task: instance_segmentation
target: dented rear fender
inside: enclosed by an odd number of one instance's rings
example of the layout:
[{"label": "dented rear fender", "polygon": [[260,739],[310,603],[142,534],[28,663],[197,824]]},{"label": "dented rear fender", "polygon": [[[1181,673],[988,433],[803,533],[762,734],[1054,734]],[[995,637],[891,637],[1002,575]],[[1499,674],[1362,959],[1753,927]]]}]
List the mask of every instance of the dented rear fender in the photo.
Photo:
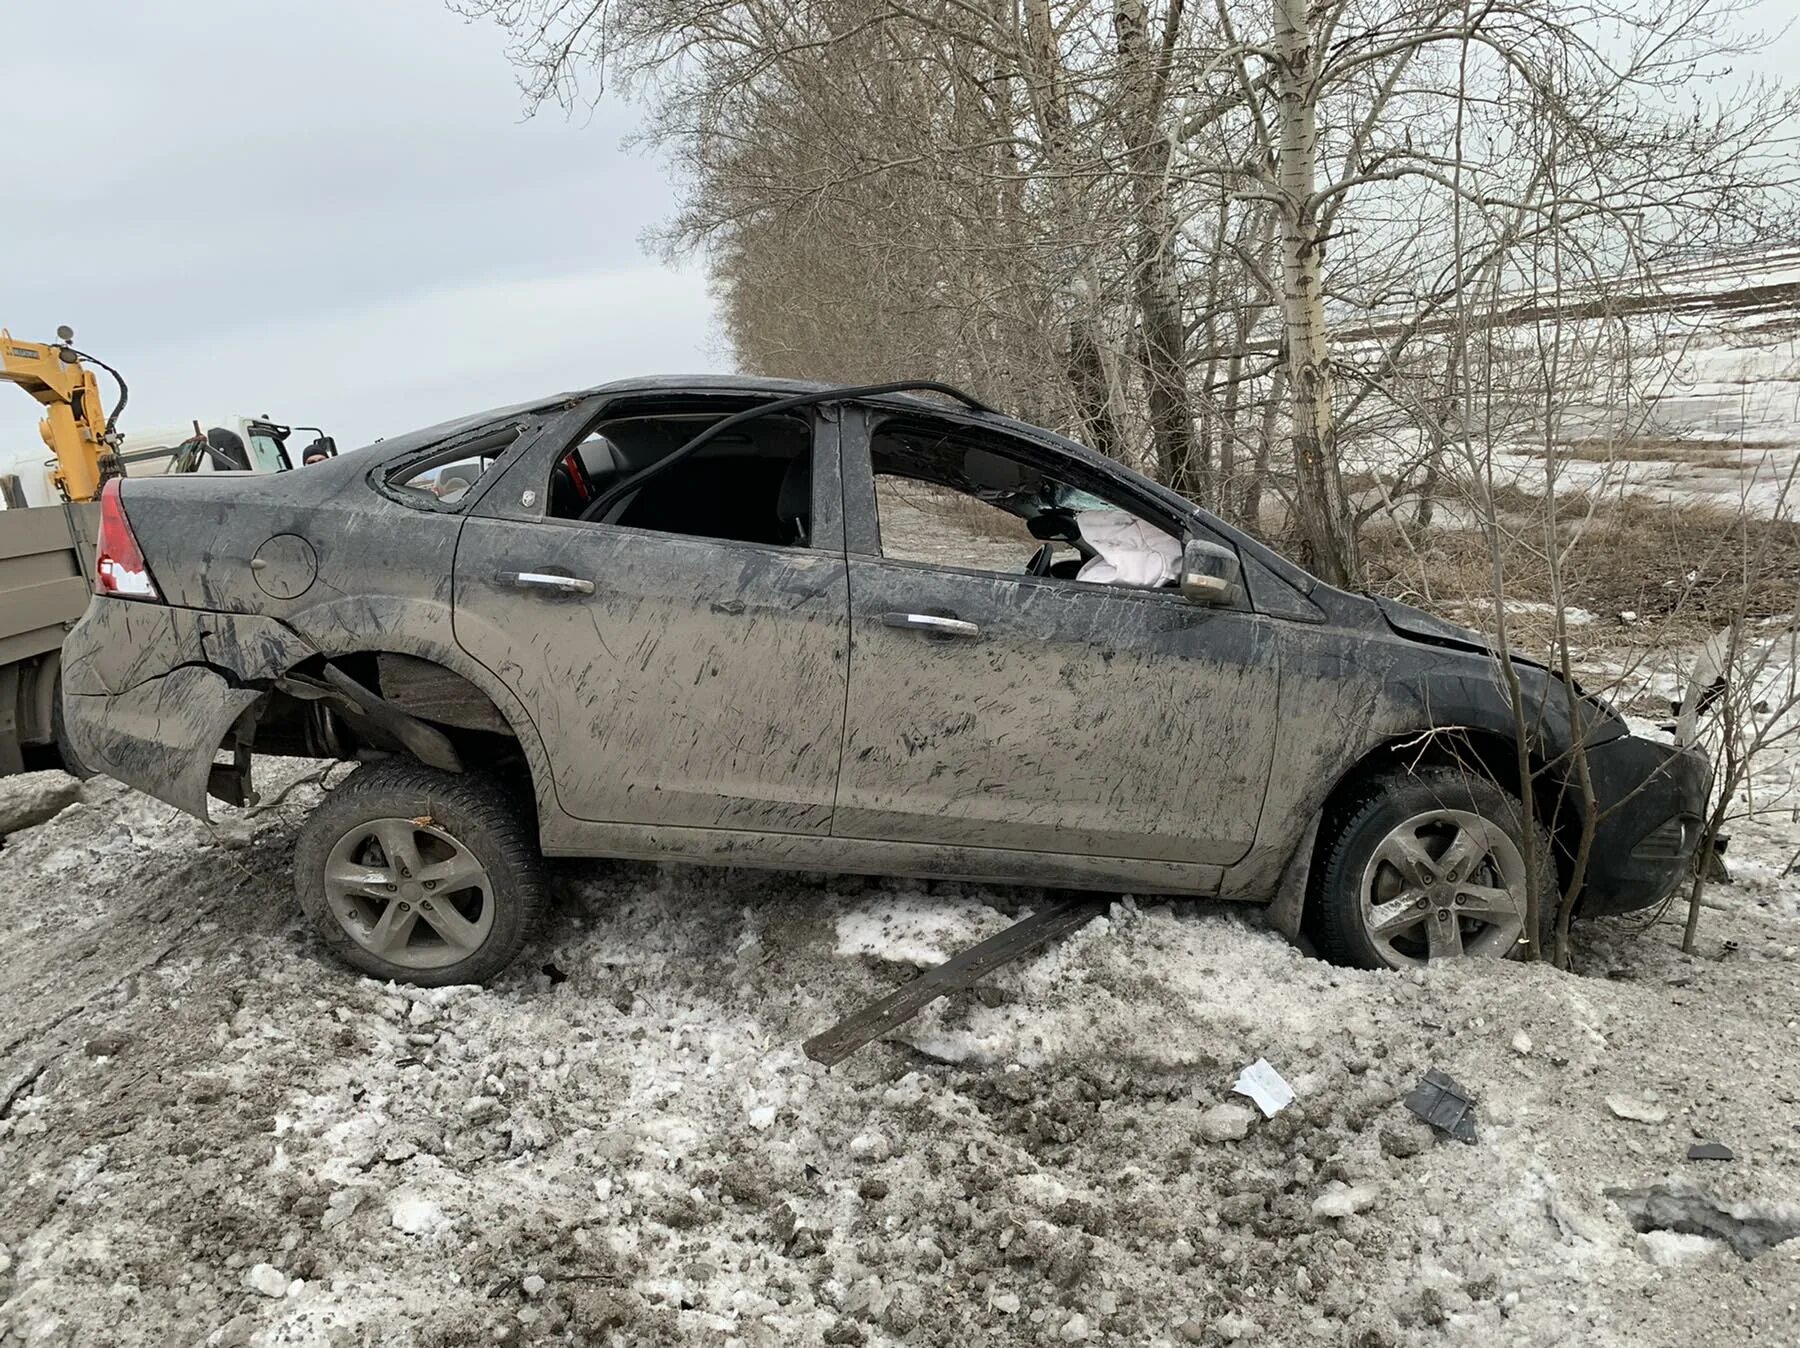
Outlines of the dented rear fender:
[{"label": "dented rear fender", "polygon": [[318,652],[315,646],[278,620],[258,615],[223,613],[97,596],[63,644],[64,691],[72,695],[119,694],[188,663],[212,666],[232,681],[248,682],[273,679]]},{"label": "dented rear fender", "polygon": [[81,763],[203,820],[207,819],[207,783],[215,752],[239,717],[264,695],[264,689],[235,686],[209,666],[188,664],[139,682],[123,693],[94,695],[64,691],[64,716],[67,733]]},{"label": "dented rear fender", "polygon": [[202,819],[207,818],[207,783],[216,751],[241,716],[265,695],[270,680],[316,653],[316,647],[278,621],[257,615],[222,613],[97,596],[63,644],[64,719],[71,743],[83,764]]}]

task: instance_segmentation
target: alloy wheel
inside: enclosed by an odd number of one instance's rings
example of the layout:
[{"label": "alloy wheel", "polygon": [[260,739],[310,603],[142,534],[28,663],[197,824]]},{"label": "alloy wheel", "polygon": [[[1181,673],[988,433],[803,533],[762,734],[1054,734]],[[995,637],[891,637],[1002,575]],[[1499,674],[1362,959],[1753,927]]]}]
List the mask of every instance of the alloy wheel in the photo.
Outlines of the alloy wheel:
[{"label": "alloy wheel", "polygon": [[1504,957],[1524,935],[1528,878],[1525,860],[1517,843],[1504,828],[1476,814],[1463,810],[1438,809],[1412,816],[1392,829],[1377,846],[1364,870],[1359,894],[1365,931],[1384,959],[1394,967],[1421,966],[1433,960],[1463,957]]},{"label": "alloy wheel", "polygon": [[357,943],[381,959],[409,969],[433,969],[468,959],[486,941],[494,920],[494,888],[484,865],[446,829],[423,819],[379,818],[357,824],[342,834],[327,856],[324,877],[327,904],[342,927]]}]

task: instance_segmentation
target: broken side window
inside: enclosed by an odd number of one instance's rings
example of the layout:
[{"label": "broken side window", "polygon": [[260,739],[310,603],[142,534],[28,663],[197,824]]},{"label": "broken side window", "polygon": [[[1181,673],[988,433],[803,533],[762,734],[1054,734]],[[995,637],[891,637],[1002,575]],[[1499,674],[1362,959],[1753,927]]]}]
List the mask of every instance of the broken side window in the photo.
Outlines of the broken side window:
[{"label": "broken side window", "polygon": [[608,493],[667,456],[738,408],[719,409],[716,399],[704,409],[663,406],[624,411],[601,420],[553,466],[547,496],[549,517],[730,541],[793,547],[810,547],[812,519],[812,430],[807,417],[775,414],[742,422],[649,479],[608,501]]},{"label": "broken side window", "polygon": [[896,418],[880,425],[870,442],[882,556],[892,559],[962,569],[1148,588],[1173,586],[1179,567],[1181,544],[1173,535],[1129,510],[1058,481],[1021,459],[1006,455],[1003,444],[936,426]]},{"label": "broken side window", "polygon": [[401,490],[402,499],[412,498],[423,504],[455,505],[465,499],[472,488],[517,439],[520,433],[520,427],[508,426],[472,441],[467,441],[422,460],[414,460],[388,480],[390,486]]}]

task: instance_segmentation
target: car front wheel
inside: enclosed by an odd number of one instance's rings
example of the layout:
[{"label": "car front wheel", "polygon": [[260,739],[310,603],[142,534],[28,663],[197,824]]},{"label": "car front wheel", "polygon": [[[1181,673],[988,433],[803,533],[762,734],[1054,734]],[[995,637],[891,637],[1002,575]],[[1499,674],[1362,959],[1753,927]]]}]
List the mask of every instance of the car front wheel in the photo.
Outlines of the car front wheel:
[{"label": "car front wheel", "polygon": [[486,982],[512,961],[527,940],[543,902],[542,859],[513,798],[491,780],[436,771],[410,761],[396,760],[361,768],[324,800],[303,825],[296,851],[296,888],[302,905],[327,946],[354,968],[377,978],[431,986]]},{"label": "car front wheel", "polygon": [[1451,958],[1520,956],[1528,949],[1527,892],[1534,872],[1540,890],[1538,941],[1549,939],[1557,897],[1548,833],[1537,820],[1527,820],[1520,800],[1485,778],[1455,769],[1432,769],[1377,778],[1336,818],[1334,832],[1314,870],[1308,902],[1315,938],[1326,957],[1336,963],[1368,968],[1407,968]]}]

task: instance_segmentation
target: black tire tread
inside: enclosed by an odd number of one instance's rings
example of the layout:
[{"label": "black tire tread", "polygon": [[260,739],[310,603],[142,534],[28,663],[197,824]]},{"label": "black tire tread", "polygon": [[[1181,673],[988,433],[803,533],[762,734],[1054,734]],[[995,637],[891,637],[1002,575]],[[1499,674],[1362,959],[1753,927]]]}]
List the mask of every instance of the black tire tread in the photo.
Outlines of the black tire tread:
[{"label": "black tire tread", "polygon": [[[392,759],[360,768],[327,796],[302,825],[295,855],[295,885],[302,906],[333,953],[368,976],[427,987],[487,982],[514,960],[533,934],[547,902],[543,857],[515,796],[489,777],[445,773],[409,759]],[[492,938],[472,957],[441,969],[412,970],[385,962],[354,942],[326,907],[322,876],[325,859],[339,836],[357,820],[386,814],[466,819],[486,834],[498,856],[501,875],[490,865],[497,900],[518,910],[511,935],[497,943]]]}]

